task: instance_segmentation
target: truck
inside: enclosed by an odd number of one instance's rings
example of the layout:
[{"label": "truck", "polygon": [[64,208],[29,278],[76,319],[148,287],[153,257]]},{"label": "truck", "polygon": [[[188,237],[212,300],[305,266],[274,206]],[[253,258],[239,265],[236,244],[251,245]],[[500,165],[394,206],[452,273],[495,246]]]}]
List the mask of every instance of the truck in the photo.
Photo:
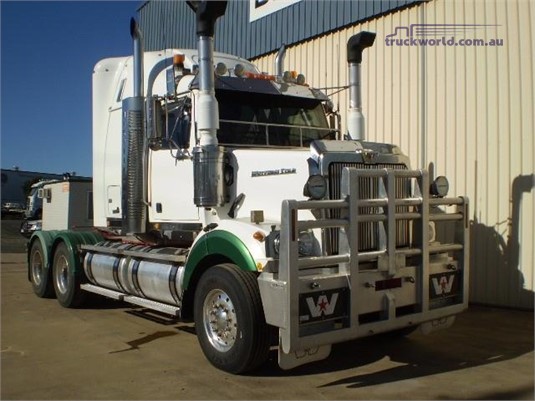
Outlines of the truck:
[{"label": "truck", "polygon": [[24,219],[21,223],[19,233],[26,238],[30,238],[34,232],[42,229],[43,201],[43,189],[45,185],[58,181],[54,179],[50,180],[43,179],[31,185],[29,194],[27,200],[26,207],[24,211]]},{"label": "truck", "polygon": [[55,179],[48,180],[44,179],[46,180],[41,180],[31,185],[30,189],[30,193],[27,198],[26,208],[24,212],[25,217],[29,220],[41,220],[42,216],[43,204],[43,197],[42,190],[45,185],[59,181]]},{"label": "truck", "polygon": [[242,375],[263,365],[272,346],[277,348],[279,366],[284,370],[327,358],[333,344],[381,333],[403,335],[419,328],[424,333],[451,326],[457,315],[468,307],[468,199],[448,195],[449,183],[444,176],[432,177],[427,170],[410,168],[410,160],[396,145],[366,141],[361,95],[361,67],[363,51],[373,45],[375,33],[359,32],[347,41],[350,103],[346,133],[342,133],[328,96],[307,84],[304,76],[284,69],[284,47],[277,55],[274,75],[261,72],[250,62],[239,57],[213,51],[214,24],[225,12],[226,2],[188,1],[196,17],[198,50],[176,49],[144,52],[142,31],[132,18],[133,56],[104,59],[95,65],[93,79],[93,230],[44,230],[34,233],[28,245],[28,277],[38,297],[56,297],[61,305],[70,309],[81,305],[89,292],[193,322],[201,349],[211,364],[224,371]]},{"label": "truck", "polygon": [[[92,218],[92,192],[87,190],[91,185],[91,178],[78,176],[68,173],[64,173],[62,179],[43,179],[31,185],[24,214],[26,218],[22,222],[20,228],[20,232],[22,236],[29,238],[34,232],[43,229],[69,229],[75,226],[83,226],[88,224]],[[42,224],[44,209],[48,209],[49,216],[47,216],[45,228]],[[91,211],[87,210],[91,205]],[[52,196],[55,191],[56,196]]]}]

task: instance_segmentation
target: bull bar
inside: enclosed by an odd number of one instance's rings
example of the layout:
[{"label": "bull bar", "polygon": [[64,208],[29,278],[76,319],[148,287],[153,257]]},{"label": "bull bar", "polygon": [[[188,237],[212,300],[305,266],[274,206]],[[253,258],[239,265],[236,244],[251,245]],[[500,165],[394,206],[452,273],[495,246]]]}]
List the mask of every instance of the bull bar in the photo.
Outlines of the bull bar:
[{"label": "bull bar", "polygon": [[[285,200],[282,205],[278,272],[263,272],[258,279],[267,322],[279,328],[279,364],[282,355],[294,353],[294,358],[299,358],[299,354],[322,360],[330,351],[330,344],[429,322],[435,325],[453,321],[452,316],[468,307],[468,238],[469,228],[468,199],[463,197],[433,198],[429,195],[429,176],[426,170],[359,169],[351,167],[343,169],[341,184],[342,192],[340,200]],[[298,249],[298,237],[301,230],[340,228],[339,254],[309,257],[300,257]],[[452,285],[437,275],[453,270],[460,281],[457,297],[452,303],[442,306],[430,305],[430,283],[434,280],[441,285]],[[358,251],[358,222],[380,222],[383,239],[381,249],[362,252]],[[429,243],[429,223],[439,221],[454,221],[454,241],[450,243]],[[396,248],[396,223],[399,219],[412,221],[414,234],[410,247]],[[362,176],[378,180],[381,189],[378,197],[367,199],[359,198],[359,180]],[[327,305],[329,312],[334,311],[336,302],[343,303],[343,314],[332,319],[320,312],[320,320],[309,323],[301,310],[308,304],[311,311],[319,312]],[[341,209],[340,218],[299,219],[299,210],[314,210]],[[359,317],[366,311],[367,291],[379,308],[379,318],[371,322],[360,321]],[[410,180],[413,189],[411,197],[396,198],[396,181],[399,177]],[[401,298],[410,298],[414,308],[410,313],[399,314]],[[391,278],[399,288],[379,290],[375,286],[381,277],[388,283]],[[453,212],[430,213],[439,206],[456,208]],[[364,268],[365,262],[376,261],[376,269]],[[315,302],[313,297],[306,298],[306,294],[325,294]],[[361,208],[374,208],[378,213],[361,213]],[[406,266],[406,260],[419,260],[416,266]],[[436,261],[439,254],[447,256],[447,261]],[[430,278],[433,273],[438,278]]]}]

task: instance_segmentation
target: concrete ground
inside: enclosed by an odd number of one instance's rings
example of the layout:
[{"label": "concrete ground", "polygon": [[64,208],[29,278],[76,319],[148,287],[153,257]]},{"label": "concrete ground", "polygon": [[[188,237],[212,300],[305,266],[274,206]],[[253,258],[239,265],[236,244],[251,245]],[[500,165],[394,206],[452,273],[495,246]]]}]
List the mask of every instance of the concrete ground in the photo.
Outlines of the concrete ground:
[{"label": "concrete ground", "polygon": [[402,339],[372,338],[335,345],[330,359],[289,371],[278,369],[275,352],[261,370],[247,376],[234,376],[217,370],[206,361],[198,344],[192,325],[170,320],[118,302],[96,298],[81,310],[64,309],[53,299],[40,299],[35,296],[27,279],[23,239],[15,236],[17,224],[2,221],[1,286],[1,399],[122,399],[396,399],[534,399],[534,313],[474,306],[458,317],[456,324],[451,329],[426,336],[416,333]]}]

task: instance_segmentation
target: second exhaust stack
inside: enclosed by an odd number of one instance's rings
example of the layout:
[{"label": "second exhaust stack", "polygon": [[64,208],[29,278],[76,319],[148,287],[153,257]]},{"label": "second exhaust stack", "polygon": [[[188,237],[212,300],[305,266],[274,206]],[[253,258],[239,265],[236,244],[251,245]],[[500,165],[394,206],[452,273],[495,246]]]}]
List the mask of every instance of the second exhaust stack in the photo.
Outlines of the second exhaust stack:
[{"label": "second exhaust stack", "polygon": [[375,40],[376,34],[371,32],[363,31],[353,36],[348,40],[347,47],[347,59],[349,66],[349,87],[350,103],[348,113],[348,131],[350,138],[356,140],[365,140],[365,124],[362,109],[361,80],[361,71],[362,53],[364,49],[372,46]]}]

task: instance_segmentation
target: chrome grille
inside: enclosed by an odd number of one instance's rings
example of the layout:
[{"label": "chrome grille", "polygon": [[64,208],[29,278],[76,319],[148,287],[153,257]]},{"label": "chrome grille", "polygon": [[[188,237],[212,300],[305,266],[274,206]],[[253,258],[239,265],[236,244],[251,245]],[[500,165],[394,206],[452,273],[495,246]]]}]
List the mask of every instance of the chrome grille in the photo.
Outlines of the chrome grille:
[{"label": "chrome grille", "polygon": [[[341,195],[341,178],[343,167],[352,167],[362,169],[381,169],[386,168],[390,169],[403,170],[407,169],[406,165],[397,164],[374,164],[354,163],[337,162],[329,164],[329,195],[330,199],[340,199]],[[379,233],[380,223],[374,222],[366,222],[364,223],[359,223],[359,242],[358,247],[360,252],[378,250],[380,246]],[[379,178],[372,178],[364,177],[359,179],[359,195],[360,199],[379,198]],[[396,247],[403,247],[409,246],[410,242],[410,229],[408,220],[396,221]],[[396,178],[396,198],[405,198],[411,196],[411,183],[409,178]],[[328,235],[330,242],[330,254],[337,254],[339,242],[339,229],[330,229]],[[363,214],[371,214],[382,213],[382,208],[365,207],[358,210]],[[340,210],[329,210],[330,218],[340,218]],[[398,206],[395,212],[405,212],[409,211],[410,207],[402,206]]]}]

